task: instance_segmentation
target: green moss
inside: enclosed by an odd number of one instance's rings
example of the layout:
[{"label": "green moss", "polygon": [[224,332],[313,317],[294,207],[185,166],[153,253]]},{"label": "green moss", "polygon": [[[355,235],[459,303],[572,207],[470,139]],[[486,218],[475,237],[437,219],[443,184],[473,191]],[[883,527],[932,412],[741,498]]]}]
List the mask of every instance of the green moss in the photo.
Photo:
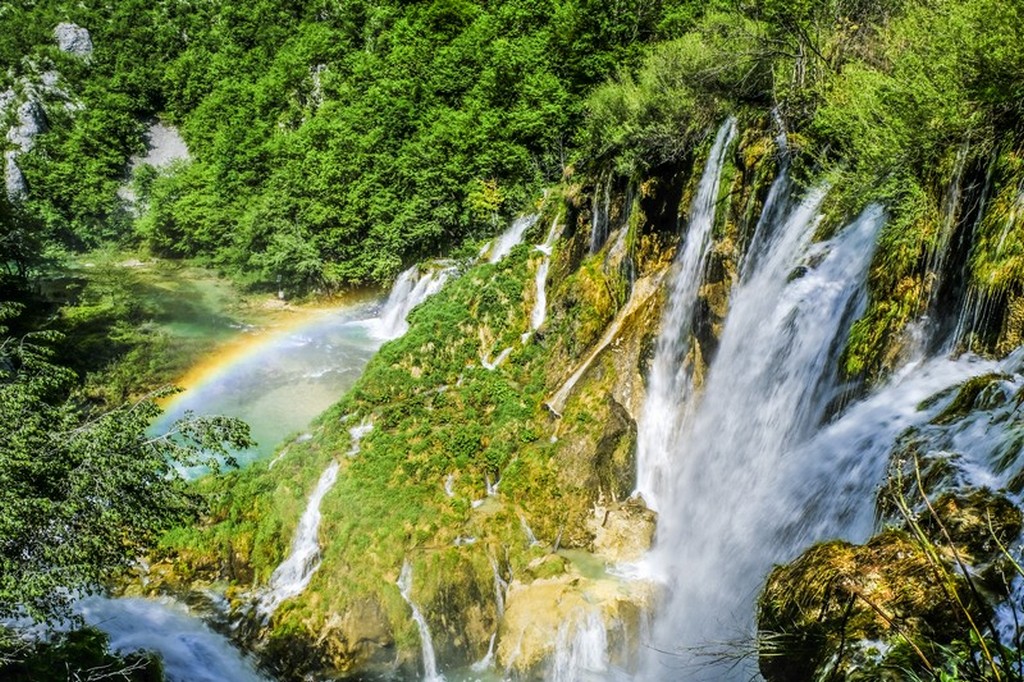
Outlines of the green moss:
[{"label": "green moss", "polygon": [[991,408],[993,396],[984,401],[986,390],[998,382],[1010,379],[1008,375],[1000,373],[990,373],[970,378],[962,384],[955,398],[943,411],[932,420],[933,424],[943,425],[950,424],[960,419],[973,410]]}]

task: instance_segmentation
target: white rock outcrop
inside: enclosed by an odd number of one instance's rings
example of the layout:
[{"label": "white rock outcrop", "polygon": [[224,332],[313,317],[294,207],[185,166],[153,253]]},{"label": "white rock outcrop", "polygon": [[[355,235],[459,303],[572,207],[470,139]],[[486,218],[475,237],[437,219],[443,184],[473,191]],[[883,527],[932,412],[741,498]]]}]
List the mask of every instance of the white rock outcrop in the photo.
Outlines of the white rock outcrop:
[{"label": "white rock outcrop", "polygon": [[87,58],[93,53],[93,44],[88,30],[73,23],[64,22],[57,25],[54,30],[54,36],[57,41],[59,49],[64,52],[78,57]]}]

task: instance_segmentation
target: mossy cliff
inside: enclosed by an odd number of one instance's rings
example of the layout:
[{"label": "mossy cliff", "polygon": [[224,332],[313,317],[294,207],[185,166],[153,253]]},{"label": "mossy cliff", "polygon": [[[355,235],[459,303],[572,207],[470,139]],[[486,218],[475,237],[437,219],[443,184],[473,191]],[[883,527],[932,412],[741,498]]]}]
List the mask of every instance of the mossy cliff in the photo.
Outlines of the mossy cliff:
[{"label": "mossy cliff", "polygon": [[[565,639],[596,617],[615,643],[615,664],[630,667],[641,627],[656,596],[649,585],[624,585],[600,567],[641,555],[650,543],[656,520],[640,501],[627,499],[634,488],[637,430],[669,272],[710,145],[710,128],[695,146],[656,167],[622,176],[614,167],[566,177],[564,184],[533,209],[541,216],[522,244],[496,265],[465,259],[457,278],[411,314],[409,333],[383,347],[354,388],[314,424],[311,439],[286,445],[269,466],[259,464],[245,471],[202,483],[215,510],[206,526],[170,534],[147,579],[147,591],[185,591],[204,585],[227,591],[238,635],[283,677],[360,675],[418,670],[420,638],[396,583],[405,560],[412,565],[411,598],[425,615],[440,660],[453,669],[481,659],[492,649],[498,665],[528,677],[546,675]],[[737,276],[773,182],[787,169],[791,195],[821,181],[800,137],[781,138],[771,115],[740,115],[739,135],[725,156],[709,260],[695,313],[688,365],[698,387],[712,359]],[[844,362],[850,375],[877,379],[908,347],[907,325],[925,313],[945,288],[970,301],[969,254],[962,239],[946,241],[935,261],[917,258],[907,281],[916,303],[889,317],[887,281],[901,272],[889,259],[902,257],[898,237],[887,227],[873,269],[869,310],[852,331]],[[837,543],[774,578],[761,606],[771,630],[784,630],[791,604],[784,600],[794,584],[816,585],[840,574],[852,586],[863,571],[884,574],[893,586],[909,580],[909,611],[936,595],[931,579],[914,583],[930,554],[907,554],[915,535],[893,530],[865,550]],[[317,479],[332,461],[340,463],[339,479],[323,501],[319,538],[323,560],[308,586],[265,619],[251,608],[284,556]],[[535,273],[546,255],[532,246],[556,234],[547,282],[548,316],[541,328],[531,331],[531,314],[537,299]],[[978,322],[976,336],[993,349],[1010,342],[1009,326]],[[834,230],[850,196],[843,192],[830,196],[820,233]],[[852,593],[854,608],[890,598],[861,588]],[[842,612],[824,640],[849,642]],[[944,627],[946,612],[919,624],[924,638]],[[804,595],[832,613],[834,593]],[[974,504],[971,490],[955,503]]]}]

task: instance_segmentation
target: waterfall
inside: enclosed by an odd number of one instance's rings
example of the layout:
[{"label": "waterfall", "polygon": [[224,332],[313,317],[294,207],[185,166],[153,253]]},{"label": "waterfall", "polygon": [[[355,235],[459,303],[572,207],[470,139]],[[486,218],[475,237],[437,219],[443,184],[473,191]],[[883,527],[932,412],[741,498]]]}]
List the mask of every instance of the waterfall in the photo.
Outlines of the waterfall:
[{"label": "waterfall", "polygon": [[549,271],[553,245],[558,233],[558,219],[555,218],[543,243],[534,247],[544,255],[535,274],[535,298],[530,318],[530,330],[521,335],[524,343],[529,339],[530,335],[541,327],[546,319],[547,306],[546,285]]},{"label": "waterfall", "polygon": [[411,599],[412,579],[412,565],[406,560],[403,564],[397,584],[403,598],[411,608],[413,618],[418,628],[421,641],[422,656],[424,669],[423,682],[443,682],[444,677],[438,673],[435,654],[428,625],[417,605]]},{"label": "waterfall", "polygon": [[504,615],[505,610],[504,601],[504,595],[508,588],[508,584],[501,576],[497,561],[493,557],[489,557],[494,579],[495,603],[497,618],[500,620]]},{"label": "waterfall", "polygon": [[670,465],[669,449],[674,437],[671,416],[688,390],[689,379],[687,367],[681,361],[689,346],[693,313],[706,263],[722,169],[729,145],[736,132],[735,120],[730,118],[719,128],[692,205],[684,244],[678,253],[670,286],[669,298],[661,325],[649,379],[648,395],[640,420],[638,438],[638,477],[637,490],[652,509],[660,509],[666,470]]},{"label": "waterfall", "polygon": [[576,614],[575,618],[566,621],[559,629],[555,644],[555,650],[546,679],[552,682],[579,682],[589,680],[604,680],[609,669],[608,650],[608,636],[602,615],[599,610],[594,609],[582,614]]},{"label": "waterfall", "polygon": [[490,254],[488,258],[488,262],[493,264],[498,262],[506,256],[516,246],[521,243],[525,234],[539,219],[538,213],[517,218],[503,234],[497,238],[490,250]]},{"label": "waterfall", "polygon": [[320,564],[320,553],[318,534],[321,517],[320,508],[321,502],[336,480],[339,469],[338,461],[332,461],[320,478],[316,488],[310,497],[295,534],[289,555],[272,573],[267,589],[258,602],[258,612],[265,616],[270,616],[282,602],[301,593],[305,589]]},{"label": "waterfall", "polygon": [[537,268],[535,279],[535,288],[536,292],[534,305],[531,312],[530,325],[531,331],[537,331],[543,324],[546,318],[547,299],[546,296],[546,285],[550,264],[550,255],[545,255]]},{"label": "waterfall", "polygon": [[167,601],[133,598],[110,599],[103,597],[90,597],[77,602],[75,609],[85,622],[103,631],[109,638],[111,649],[121,653],[128,653],[140,650],[153,651],[160,655],[167,682],[267,682],[268,678],[258,674],[254,665],[223,636],[216,633],[197,618],[190,616],[183,606]]},{"label": "waterfall", "polygon": [[884,213],[874,205],[827,243],[809,244],[816,212],[824,192],[815,191],[766,237],[769,241],[763,256],[733,293],[718,352],[696,403],[672,416],[670,451],[658,465],[661,512],[653,563],[668,579],[671,597],[655,623],[654,649],[677,651],[664,665],[693,664],[691,679],[746,679],[753,671],[740,665],[727,671],[700,666],[705,654],[724,654],[715,648],[738,637],[753,638],[753,599],[770,565],[787,558],[795,544],[779,540],[792,513],[799,514],[808,482],[805,471],[821,463],[821,453],[797,447],[816,431],[838,391],[835,367],[848,329],[865,305],[863,286]]},{"label": "waterfall", "polygon": [[601,182],[596,182],[592,202],[590,246],[590,254],[594,254],[600,251],[608,237],[610,216],[611,190],[613,179],[613,173],[609,171],[603,186],[604,201],[603,207],[599,204],[600,198]]},{"label": "waterfall", "polygon": [[390,340],[403,335],[409,328],[407,317],[414,308],[441,289],[456,270],[450,263],[435,263],[427,267],[415,265],[402,272],[396,280],[375,324],[373,330],[376,337],[383,340]]}]

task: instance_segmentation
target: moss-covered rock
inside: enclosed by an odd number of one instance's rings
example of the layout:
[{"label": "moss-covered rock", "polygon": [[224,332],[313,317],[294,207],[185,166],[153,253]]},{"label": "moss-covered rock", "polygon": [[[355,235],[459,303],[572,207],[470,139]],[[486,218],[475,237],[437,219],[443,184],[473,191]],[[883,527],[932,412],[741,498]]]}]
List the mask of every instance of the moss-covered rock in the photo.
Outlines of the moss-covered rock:
[{"label": "moss-covered rock", "polygon": [[[759,668],[768,682],[795,682],[828,678],[880,679],[887,668],[890,675],[904,668],[922,669],[935,647],[949,642],[955,634],[967,628],[967,615],[977,620],[984,616],[988,607],[976,601],[963,576],[947,563],[937,565],[931,555],[907,533],[890,529],[861,546],[835,540],[814,546],[789,565],[774,568],[758,602]],[[877,655],[865,658],[866,642],[878,642]]]}]

